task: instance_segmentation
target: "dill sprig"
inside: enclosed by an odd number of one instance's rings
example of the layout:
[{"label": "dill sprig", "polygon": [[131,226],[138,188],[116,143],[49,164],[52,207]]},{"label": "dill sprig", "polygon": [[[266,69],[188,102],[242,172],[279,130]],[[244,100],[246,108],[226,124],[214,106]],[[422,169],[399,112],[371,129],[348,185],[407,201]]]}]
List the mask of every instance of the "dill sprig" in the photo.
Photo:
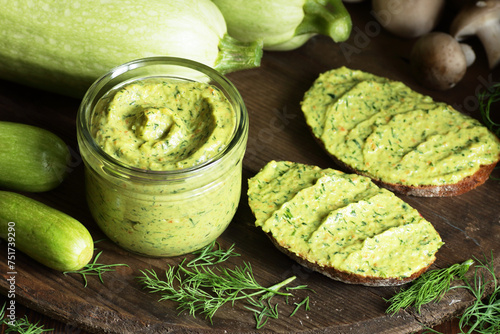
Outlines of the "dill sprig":
[{"label": "dill sprig", "polygon": [[38,325],[39,322],[33,323],[30,322],[27,316],[13,320],[9,319],[5,317],[5,312],[6,304],[5,302],[0,311],[0,317],[1,321],[0,326],[5,324],[6,328],[3,333],[7,333],[30,334],[39,334],[45,332],[53,331],[53,329],[44,329],[42,325]]},{"label": "dill sprig", "polygon": [[[465,274],[474,262],[473,260],[468,260],[461,264],[452,265],[451,267],[432,271],[422,275],[419,279],[415,280],[413,285],[409,289],[401,291],[387,301],[393,302],[386,313],[394,313],[403,308],[414,305],[420,310],[420,306],[433,300],[440,299],[445,293],[451,289],[467,289],[475,298],[473,303],[466,309],[462,315],[458,317],[460,333],[495,334],[500,333],[500,285],[496,277],[494,268],[493,253],[490,261],[475,259],[478,264],[474,265],[474,273],[472,278],[467,278]],[[450,287],[450,283],[456,278],[462,280],[465,284]],[[426,333],[440,333],[427,327]],[[492,293],[488,294],[490,288],[492,289]]]},{"label": "dill sprig", "polygon": [[254,307],[246,306],[244,307],[254,313],[254,318],[256,322],[256,329],[259,329],[265,326],[269,318],[270,319],[278,319],[279,315],[278,310],[278,303],[272,304],[271,299],[263,300],[259,299],[255,299],[249,296],[247,302]]},{"label": "dill sprig", "polygon": [[73,271],[66,271],[62,273],[65,275],[74,273],[75,274],[79,274],[82,276],[84,283],[84,287],[87,287],[88,284],[87,275],[92,276],[98,276],[101,283],[104,283],[102,276],[105,272],[115,271],[115,267],[122,266],[129,266],[126,264],[107,264],[97,263],[98,259],[103,252],[102,249],[94,258],[92,262],[86,265],[81,269]]},{"label": "dill sprig", "polygon": [[443,296],[447,292],[451,289],[451,282],[457,278],[462,279],[469,268],[474,262],[470,259],[460,264],[455,264],[447,268],[437,269],[428,271],[415,280],[408,288],[400,290],[400,291],[385,302],[390,302],[390,305],[385,312],[395,314],[401,309],[405,309],[411,306],[416,308],[418,313],[420,314],[421,306],[430,302],[434,301],[438,302]]},{"label": "dill sprig", "polygon": [[[481,115],[484,123],[487,128],[491,131],[498,137],[500,137],[500,123],[493,121],[491,115],[492,105],[500,101],[500,83],[495,83],[490,87],[485,90],[479,91],[477,94],[479,109]],[[500,178],[496,178],[491,176],[489,177],[500,182]],[[497,165],[496,169],[499,167]]]},{"label": "dill sprig", "polygon": [[222,249],[219,243],[213,241],[212,243],[205,247],[199,250],[191,253],[198,256],[186,264],[189,268],[198,265],[213,265],[224,262],[229,258],[233,256],[241,256],[234,251],[234,244],[230,246],[230,248],[226,250]]},{"label": "dill sprig", "polygon": [[477,96],[479,105],[479,110],[481,114],[483,121],[488,129],[495,133],[498,136],[500,136],[500,123],[493,121],[490,114],[492,105],[500,101],[500,83],[495,83],[490,87],[485,90],[477,92]]},{"label": "dill sprig", "polygon": [[[495,275],[493,258],[493,254],[490,262],[482,261],[476,259],[479,264],[475,266],[475,270],[472,281],[466,278],[464,280],[465,284],[459,287],[469,290],[475,298],[474,303],[467,308],[459,319],[459,327],[463,333],[494,334],[500,333],[500,286]],[[487,296],[488,285],[492,285],[493,292]],[[465,328],[469,328],[467,332],[463,332]]]},{"label": "dill sprig", "polygon": [[293,303],[297,306],[295,308],[290,315],[290,317],[295,315],[296,311],[297,312],[303,305],[306,311],[310,310],[309,301],[309,296],[306,296],[302,301],[298,303]]},{"label": "dill sprig", "polygon": [[[179,313],[186,312],[195,317],[199,314],[203,315],[212,322],[215,313],[223,306],[227,304],[233,305],[238,301],[245,301],[248,305],[244,307],[253,312],[258,328],[264,326],[269,318],[278,318],[278,304],[271,301],[274,296],[293,296],[288,290],[281,289],[297,278],[293,276],[267,288],[256,281],[251,265],[244,261],[242,266],[236,266],[232,269],[213,265],[219,264],[229,257],[226,252],[234,255],[232,246],[228,251],[222,251],[219,246],[215,251],[213,243],[201,251],[199,257],[186,264],[185,258],[178,266],[167,265],[164,278],[160,278],[154,270],[141,271],[142,276],[137,278],[142,285],[152,293],[161,293],[159,301],[170,300],[178,303]],[[291,316],[295,313],[300,306],[305,305],[308,309],[308,298],[307,301],[297,305]],[[297,289],[306,287],[300,285]],[[200,255],[204,260],[200,262]],[[217,255],[211,254],[213,250]]]}]

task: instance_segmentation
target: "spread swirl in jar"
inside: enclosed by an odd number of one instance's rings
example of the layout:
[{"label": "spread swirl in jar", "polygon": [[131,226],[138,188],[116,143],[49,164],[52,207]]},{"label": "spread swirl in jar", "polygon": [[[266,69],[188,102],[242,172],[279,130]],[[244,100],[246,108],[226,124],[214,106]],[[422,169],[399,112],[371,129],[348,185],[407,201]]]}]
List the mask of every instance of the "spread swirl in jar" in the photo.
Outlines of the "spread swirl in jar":
[{"label": "spread swirl in jar", "polygon": [[190,167],[201,164],[218,154],[230,141],[235,125],[234,112],[223,93],[213,86],[205,83],[184,81],[175,81],[152,78],[131,83],[121,88],[113,95],[106,108],[97,109],[93,117],[93,136],[100,147],[111,156],[129,165],[139,168],[151,170],[170,170]]}]

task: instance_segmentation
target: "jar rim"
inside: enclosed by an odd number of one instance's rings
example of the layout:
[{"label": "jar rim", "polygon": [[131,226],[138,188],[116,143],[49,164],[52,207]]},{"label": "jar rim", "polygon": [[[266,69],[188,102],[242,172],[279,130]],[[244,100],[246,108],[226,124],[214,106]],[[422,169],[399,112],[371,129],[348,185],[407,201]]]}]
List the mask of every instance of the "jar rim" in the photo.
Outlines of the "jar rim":
[{"label": "jar rim", "polygon": [[[232,82],[216,70],[202,63],[188,59],[175,57],[155,56],[136,59],[115,67],[99,78],[89,87],[82,100],[78,110],[76,119],[78,136],[90,146],[92,154],[97,155],[107,168],[111,168],[126,176],[141,179],[161,179],[173,177],[187,177],[193,174],[197,174],[207,169],[216,168],[227,155],[241,145],[246,143],[249,122],[247,109],[239,92]],[[97,144],[90,131],[90,115],[99,99],[116,86],[121,85],[125,82],[149,78],[144,76],[133,77],[125,81],[120,81],[108,88],[109,82],[133,70],[152,65],[165,65],[188,69],[202,74],[222,88],[222,92],[231,104],[236,114],[236,124],[231,137],[225,147],[214,156],[199,164],[185,168],[164,170],[152,170],[135,167],[121,161],[108,154]],[[193,80],[174,74],[162,73],[157,77],[169,77],[182,80]]]}]

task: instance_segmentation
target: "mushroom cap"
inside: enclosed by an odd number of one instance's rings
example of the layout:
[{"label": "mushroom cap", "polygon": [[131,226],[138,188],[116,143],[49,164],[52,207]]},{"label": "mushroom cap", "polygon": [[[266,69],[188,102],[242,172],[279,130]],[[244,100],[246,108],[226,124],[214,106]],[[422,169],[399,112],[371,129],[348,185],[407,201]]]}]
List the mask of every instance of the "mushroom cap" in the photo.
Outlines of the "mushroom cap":
[{"label": "mushroom cap", "polygon": [[464,7],[458,14],[452,22],[450,28],[450,34],[459,41],[469,36],[476,35],[480,40],[486,52],[490,69],[500,63],[500,0],[483,0],[481,1],[476,1]]},{"label": "mushroom cap", "polygon": [[444,8],[445,4],[445,0],[372,0],[372,5],[373,13],[378,22],[388,31],[397,36],[405,38],[414,38],[419,37],[431,31],[437,24]]},{"label": "mushroom cap", "polygon": [[410,62],[413,75],[419,83],[431,89],[438,90],[446,90],[452,88],[462,79],[466,72],[467,66],[467,60],[458,41],[450,35],[442,32],[431,32],[420,37],[415,43],[411,51]]},{"label": "mushroom cap", "polygon": [[450,28],[450,34],[458,40],[462,40],[466,37],[478,34],[478,30],[489,24],[494,24],[500,22],[500,0],[483,0],[481,1],[475,1],[465,6],[452,21]]}]

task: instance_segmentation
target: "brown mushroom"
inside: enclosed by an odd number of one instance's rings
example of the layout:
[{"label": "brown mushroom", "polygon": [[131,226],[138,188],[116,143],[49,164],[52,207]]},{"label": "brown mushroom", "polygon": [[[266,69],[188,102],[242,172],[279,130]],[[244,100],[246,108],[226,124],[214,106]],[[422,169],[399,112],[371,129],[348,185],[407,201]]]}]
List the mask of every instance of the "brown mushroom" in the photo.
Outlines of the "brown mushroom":
[{"label": "brown mushroom", "polygon": [[382,26],[390,32],[400,37],[407,38],[412,38],[419,37],[431,31],[437,25],[445,4],[445,0],[372,0],[373,15]]},{"label": "brown mushroom", "polygon": [[462,79],[466,72],[467,68],[474,60],[474,53],[470,54],[472,50],[461,44],[454,38],[450,35],[442,32],[431,32],[419,38],[415,43],[411,51],[410,60],[411,69],[414,76],[419,83],[428,88],[438,90],[446,90],[452,88]]},{"label": "brown mushroom", "polygon": [[500,61],[500,0],[484,0],[482,1],[475,1],[471,4],[465,6],[458,14],[453,21],[450,27],[450,32],[453,37],[460,41],[469,36],[476,35],[485,49],[490,69],[494,68]]}]

